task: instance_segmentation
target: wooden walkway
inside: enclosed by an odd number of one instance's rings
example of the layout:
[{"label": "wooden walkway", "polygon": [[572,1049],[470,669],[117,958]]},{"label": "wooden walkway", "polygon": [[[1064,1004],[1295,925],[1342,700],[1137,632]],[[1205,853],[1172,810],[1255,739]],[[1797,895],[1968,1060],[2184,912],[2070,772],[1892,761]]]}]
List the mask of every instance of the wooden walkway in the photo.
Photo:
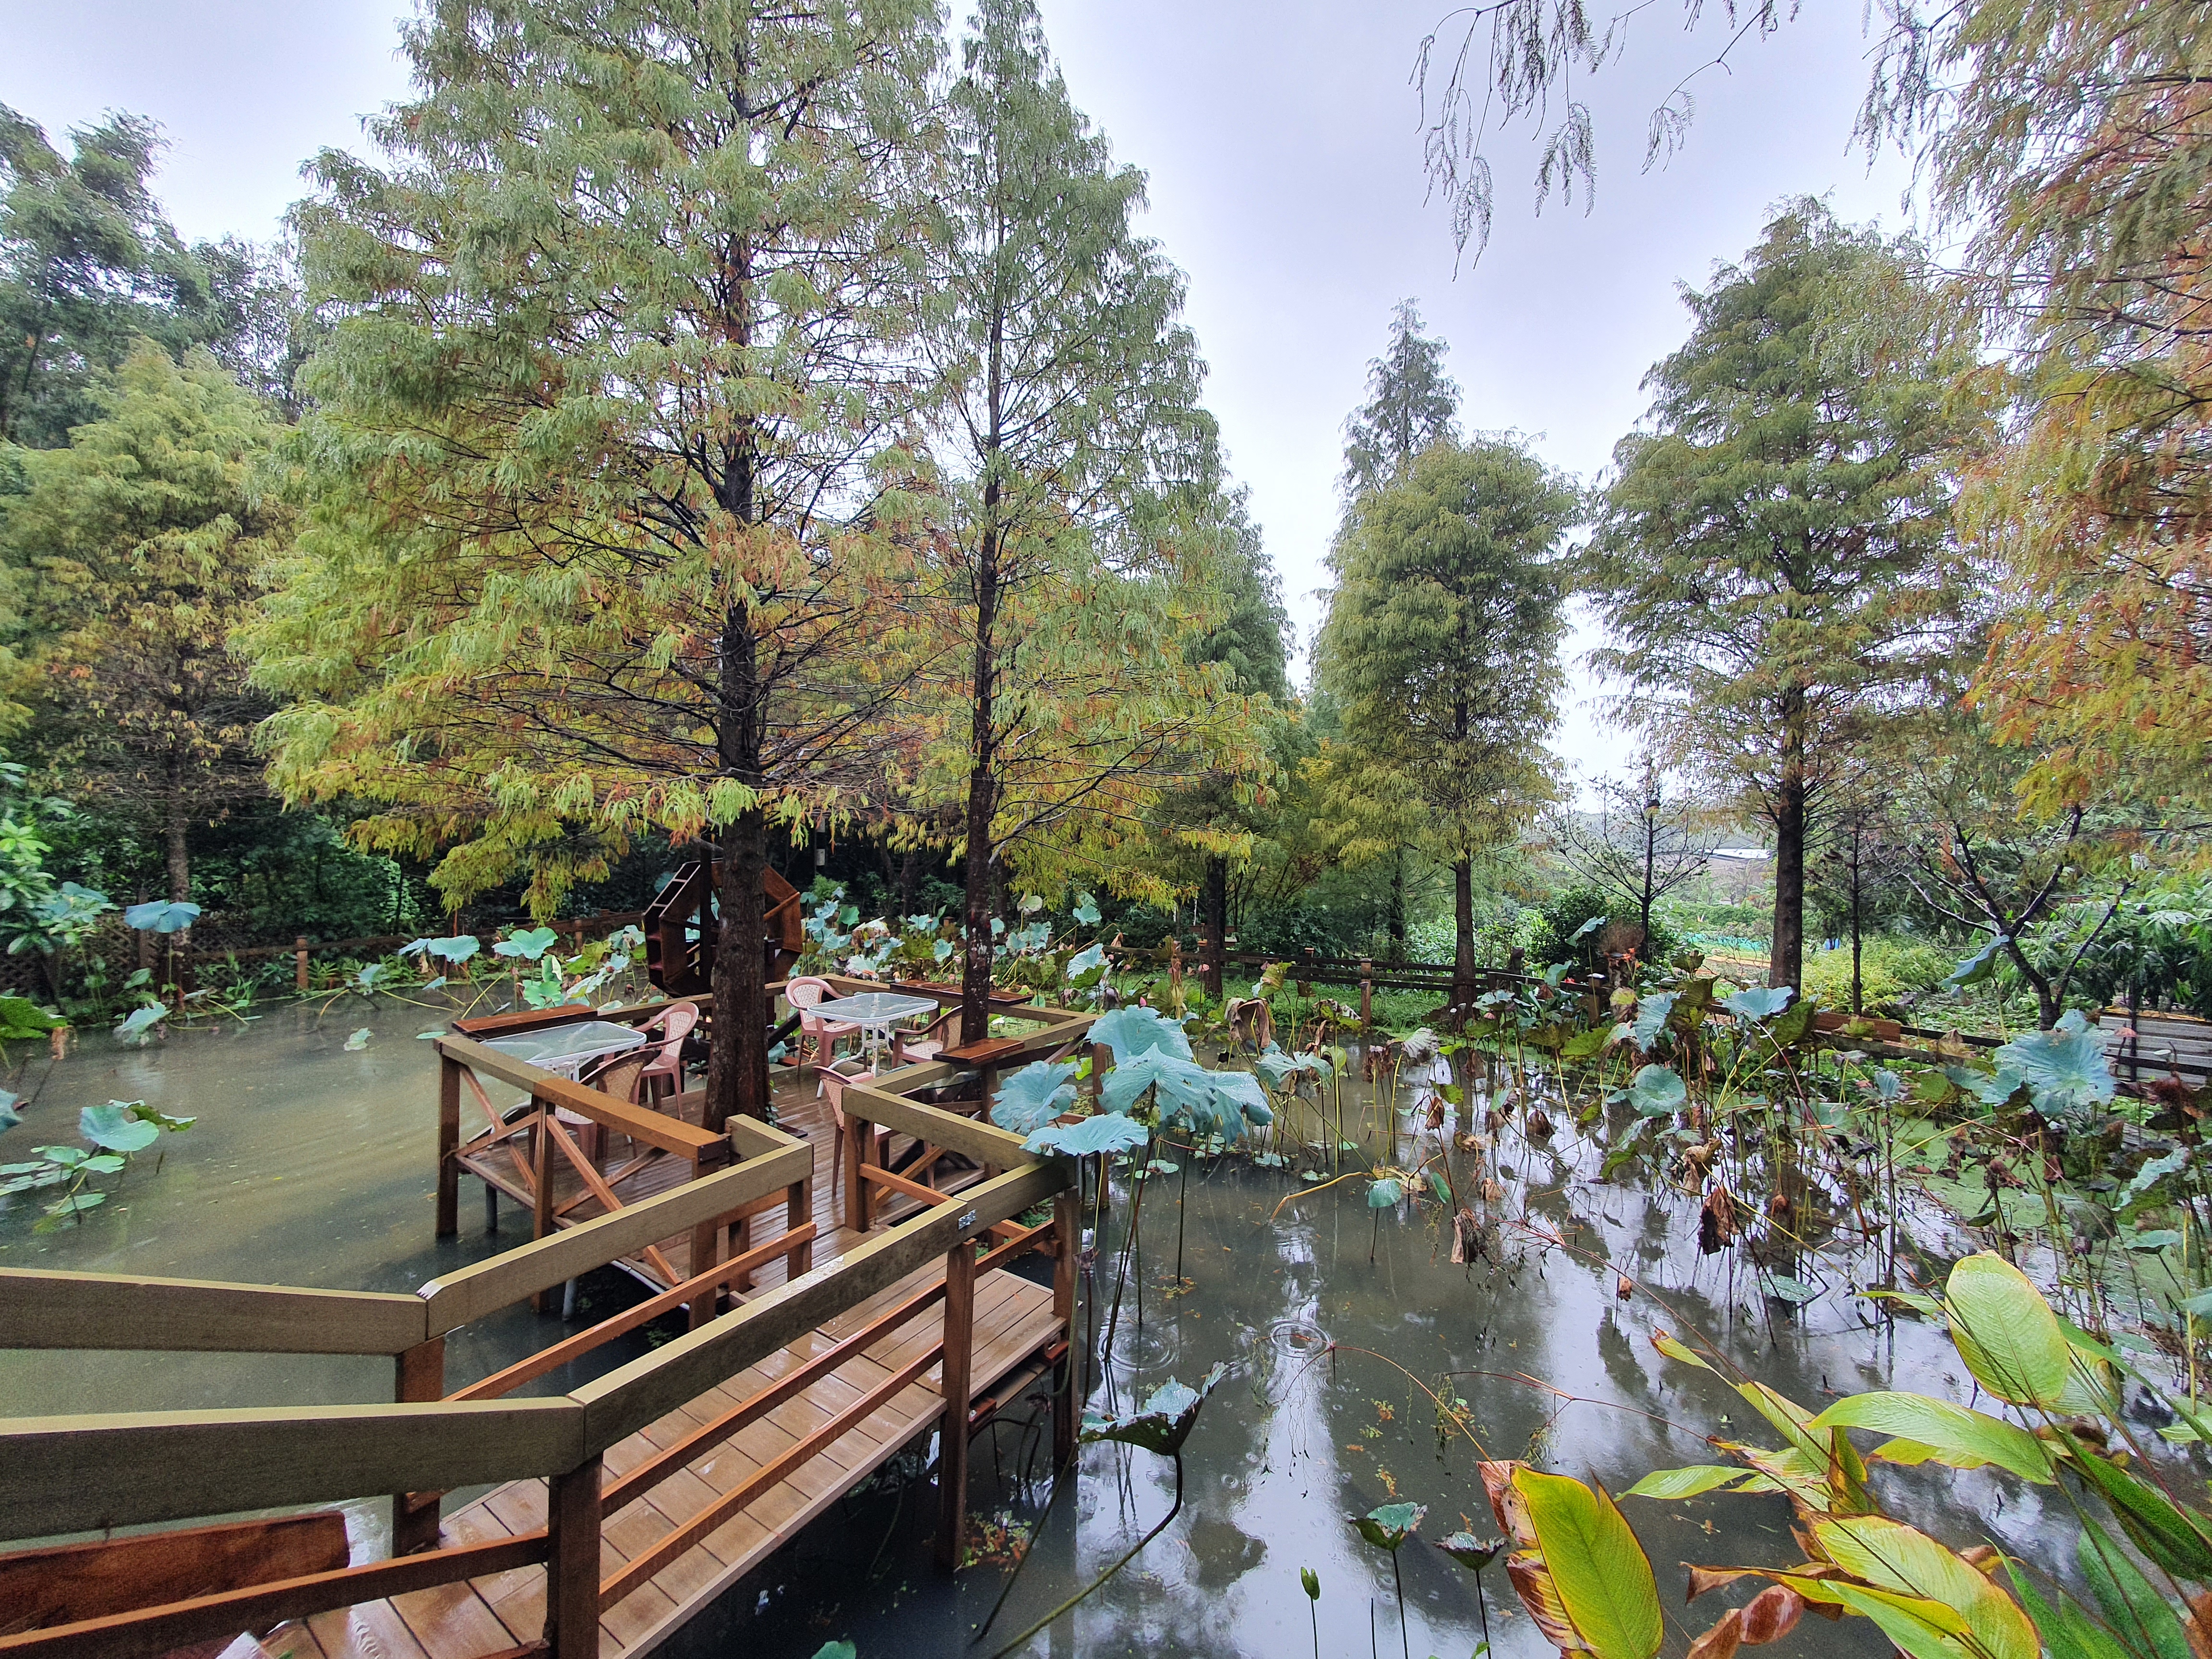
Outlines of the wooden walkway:
[{"label": "wooden walkway", "polygon": [[[610,1582],[689,1518],[811,1446],[817,1454],[766,1489],[685,1552],[601,1613],[599,1653],[606,1659],[647,1652],[908,1445],[933,1431],[944,1408],[935,1364],[840,1433],[836,1422],[879,1395],[941,1344],[941,1305],[690,1463],[683,1473],[604,1517],[599,1576]],[[536,1641],[545,1623],[544,1572],[524,1568],[317,1616],[274,1631],[261,1644],[276,1659],[471,1659]],[[605,1454],[608,1486],[742,1406],[787,1373],[942,1275],[921,1273],[621,1443]],[[1049,1290],[997,1270],[976,1284],[974,1386],[1012,1407],[1042,1374],[1037,1356],[1060,1336]],[[541,1531],[547,1522],[547,1482],[513,1482],[445,1519],[442,1543],[478,1543]]]},{"label": "wooden walkway", "polygon": [[[449,1231],[458,1203],[459,1068],[529,1087],[537,1121],[514,1163],[532,1200],[532,1241],[402,1296],[0,1270],[0,1329],[13,1347],[390,1354],[395,1361],[395,1404],[0,1420],[0,1512],[11,1535],[32,1540],[393,1493],[393,1558],[353,1564],[296,1520],[218,1522],[99,1545],[33,1548],[0,1561],[42,1595],[30,1626],[0,1615],[0,1659],[149,1659],[188,1648],[237,1659],[508,1659],[526,1649],[558,1659],[618,1659],[650,1651],[904,1449],[936,1445],[939,1561],[956,1567],[963,1543],[969,1440],[1000,1410],[1040,1401],[1052,1411],[1055,1458],[1073,1456],[1080,1358],[1072,1350],[1080,1214],[1071,1164],[1031,1158],[1006,1131],[913,1098],[958,1069],[934,1062],[846,1089],[847,1165],[831,1179],[832,1121],[809,1079],[785,1079],[775,1129],[741,1120],[710,1139],[681,1111],[661,1121],[457,1037],[441,1040],[439,1224]],[[450,1389],[443,1372],[446,1334],[603,1265],[623,1265],[652,1291],[642,1303],[493,1375]],[[611,1131],[597,1153],[617,1159],[625,1124],[676,1148],[688,1180],[561,1212],[564,1189],[534,1177],[553,1163],[555,1106]],[[514,1390],[659,1316],[689,1309],[690,1331],[564,1395],[520,1398]],[[1090,1018],[1056,1013],[1011,1063],[1079,1042]],[[87,1577],[88,1554],[127,1546],[162,1571]],[[1048,1285],[1010,1270],[1033,1251],[1051,1260]],[[488,1487],[488,1493],[441,1516],[438,1491]],[[916,1147],[933,1188],[896,1168]],[[267,1542],[283,1526],[298,1534],[283,1559]]]}]

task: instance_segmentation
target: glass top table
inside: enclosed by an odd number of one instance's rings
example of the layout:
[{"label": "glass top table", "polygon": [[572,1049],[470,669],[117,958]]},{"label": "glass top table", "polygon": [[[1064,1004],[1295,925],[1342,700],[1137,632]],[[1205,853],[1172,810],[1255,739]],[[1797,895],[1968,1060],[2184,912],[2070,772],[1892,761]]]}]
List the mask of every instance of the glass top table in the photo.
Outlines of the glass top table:
[{"label": "glass top table", "polygon": [[937,1012],[939,1005],[933,999],[884,992],[871,992],[854,994],[823,1003],[805,1011],[809,1015],[828,1020],[860,1025],[872,1072],[877,1057],[889,1041],[890,1026],[900,1020]]},{"label": "glass top table", "polygon": [[610,1021],[596,1020],[491,1040],[484,1045],[546,1069],[574,1078],[585,1064],[594,1059],[643,1046],[648,1041],[643,1031]]}]

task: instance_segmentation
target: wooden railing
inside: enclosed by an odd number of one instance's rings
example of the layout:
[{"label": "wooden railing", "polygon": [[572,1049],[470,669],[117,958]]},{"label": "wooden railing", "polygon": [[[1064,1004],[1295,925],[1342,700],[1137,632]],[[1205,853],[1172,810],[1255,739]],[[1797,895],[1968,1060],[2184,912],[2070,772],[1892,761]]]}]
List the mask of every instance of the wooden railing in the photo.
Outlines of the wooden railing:
[{"label": "wooden railing", "polygon": [[[867,1091],[866,1109],[884,1123],[1005,1168],[818,1267],[805,1266],[813,1231],[807,1224],[756,1250],[714,1263],[715,1233],[763,1200],[812,1177],[806,1142],[744,1120],[730,1126],[733,1165],[425,1285],[414,1296],[0,1269],[0,1346],[391,1355],[396,1366],[394,1403],[0,1419],[0,1516],[13,1538],[47,1537],[395,1493],[395,1558],[0,1636],[0,1653],[50,1659],[134,1659],[414,1590],[541,1564],[548,1571],[544,1642],[556,1659],[596,1659],[600,1613],[896,1392],[940,1365],[944,1460],[939,1554],[956,1560],[963,1534],[975,1277],[1026,1249],[1054,1249],[1060,1351],[1072,1326],[1078,1218],[1071,1164],[1029,1158],[1005,1133],[902,1097],[945,1068],[920,1067]],[[602,1583],[600,1518],[636,1498],[821,1376],[942,1301],[944,1336],[734,1492],[725,1494]],[[693,1276],[645,1304],[478,1382],[445,1393],[443,1339],[468,1322],[686,1230],[695,1236]],[[942,1257],[945,1277],[611,1485],[600,1467],[605,1450]],[[438,1547],[436,1493],[460,1486],[539,1478],[550,1483],[546,1528],[495,1542]],[[692,1308],[690,1332],[561,1396],[493,1398],[679,1304]],[[445,1039],[446,1061],[483,1066],[557,1104],[592,1093],[461,1039]],[[791,1257],[791,1278],[713,1317],[719,1285],[776,1253]],[[1072,1454],[1071,1355],[1054,1413],[1059,1450]],[[1047,1200],[1055,1218],[1042,1227],[1004,1226]],[[977,1240],[1002,1239],[979,1260]]]}]

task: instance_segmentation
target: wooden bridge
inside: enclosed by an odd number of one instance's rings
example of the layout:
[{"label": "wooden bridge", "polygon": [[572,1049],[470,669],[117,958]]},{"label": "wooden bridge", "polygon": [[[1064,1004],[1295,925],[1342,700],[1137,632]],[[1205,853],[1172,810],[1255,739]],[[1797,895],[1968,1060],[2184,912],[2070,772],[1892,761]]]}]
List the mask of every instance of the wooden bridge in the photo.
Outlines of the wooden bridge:
[{"label": "wooden bridge", "polygon": [[[570,1083],[459,1035],[441,1040],[438,1228],[454,1230],[461,1170],[459,1102],[473,1092],[504,1134],[534,1221],[532,1242],[401,1295],[0,1269],[0,1347],[390,1355],[396,1379],[392,1403],[0,1419],[0,1528],[35,1547],[0,1557],[0,1659],[119,1659],[230,1646],[232,1659],[480,1659],[543,1649],[559,1659],[612,1659],[651,1650],[907,1445],[939,1439],[939,1560],[957,1565],[963,1540],[968,1441],[1000,1407],[1041,1397],[1052,1409],[1057,1460],[1070,1457],[1083,1389],[1073,1331],[1079,1208],[1073,1164],[1025,1155],[1016,1135],[914,1097],[955,1077],[957,1063],[917,1065],[847,1090],[848,1167],[828,1182],[829,1122],[803,1087],[775,1127],[739,1119],[721,1136]],[[444,1374],[447,1334],[611,1263],[663,1287],[634,1307],[490,1376],[455,1386]],[[682,1308],[689,1333],[564,1395],[514,1397],[562,1365]],[[564,1115],[681,1180],[625,1197],[578,1152]],[[393,1493],[392,1558],[350,1562],[342,1516],[312,1506]],[[1080,1046],[1090,1017],[1035,1009],[1032,1035],[992,1048],[989,1062],[1006,1066]],[[528,1089],[526,1112],[507,1123],[483,1079]],[[1032,1251],[1053,1259],[1049,1286],[1008,1269]],[[179,1523],[194,1525],[59,1546],[34,1541]],[[440,1495],[487,1485],[488,1494],[453,1509]]]}]

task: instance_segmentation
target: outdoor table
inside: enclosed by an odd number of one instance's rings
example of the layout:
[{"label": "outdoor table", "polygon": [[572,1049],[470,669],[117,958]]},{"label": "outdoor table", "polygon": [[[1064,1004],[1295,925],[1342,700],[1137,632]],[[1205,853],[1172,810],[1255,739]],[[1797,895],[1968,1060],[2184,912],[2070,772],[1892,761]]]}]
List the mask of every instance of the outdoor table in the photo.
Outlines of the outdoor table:
[{"label": "outdoor table", "polygon": [[584,1065],[594,1059],[644,1046],[648,1038],[636,1028],[602,1020],[592,1021],[491,1040],[486,1045],[546,1070],[577,1079]]},{"label": "outdoor table", "polygon": [[871,1073],[876,1070],[876,1059],[890,1041],[890,1028],[900,1020],[936,1012],[939,1005],[934,1000],[883,992],[860,994],[822,1003],[805,1012],[823,1020],[848,1022],[860,1026]]}]

